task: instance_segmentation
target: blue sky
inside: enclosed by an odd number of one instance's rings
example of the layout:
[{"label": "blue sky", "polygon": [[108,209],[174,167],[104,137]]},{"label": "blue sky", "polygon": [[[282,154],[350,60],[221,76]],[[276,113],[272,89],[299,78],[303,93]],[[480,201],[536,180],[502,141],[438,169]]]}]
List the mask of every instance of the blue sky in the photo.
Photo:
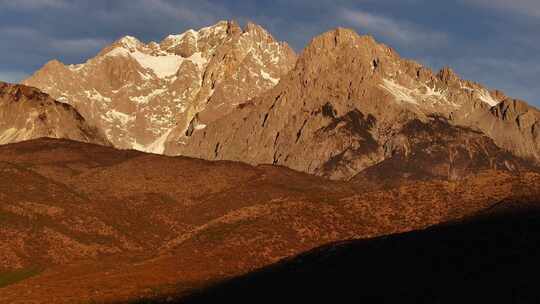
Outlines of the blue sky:
[{"label": "blue sky", "polygon": [[0,0],[0,80],[15,82],[26,77],[51,59],[58,59],[66,63],[79,63],[96,54],[101,48],[124,35],[133,35],[145,41],[160,40],[167,35],[212,24],[220,20],[233,19],[243,23],[249,20],[261,24],[281,40],[286,40],[299,52],[316,35],[339,26],[351,27],[361,34],[373,34],[376,39],[393,47],[404,57],[415,59],[436,70],[447,64],[465,78],[477,81],[490,87],[504,90],[508,95],[526,100],[540,107],[540,0],[332,0],[256,0],[189,1],[156,0]]}]

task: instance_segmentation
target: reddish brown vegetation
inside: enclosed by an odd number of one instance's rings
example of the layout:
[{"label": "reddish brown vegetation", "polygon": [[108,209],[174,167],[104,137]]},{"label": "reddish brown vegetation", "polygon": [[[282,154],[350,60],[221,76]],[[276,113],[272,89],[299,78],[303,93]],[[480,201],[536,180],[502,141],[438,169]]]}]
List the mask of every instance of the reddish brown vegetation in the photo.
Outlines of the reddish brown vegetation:
[{"label": "reddish brown vegetation", "polygon": [[235,162],[213,162],[179,157],[172,158],[67,141],[44,139],[0,147],[0,222],[0,250],[2,271],[38,267],[45,270],[33,277],[0,290],[0,302],[11,303],[18,301],[57,303],[81,302],[93,299],[100,301],[123,300],[172,292],[183,292],[219,279],[245,273],[278,260],[336,240],[370,237],[422,228],[475,213],[491,207],[510,197],[540,197],[540,175],[533,173],[514,175],[500,171],[483,171],[472,177],[456,181],[403,181],[388,188],[383,184],[373,184],[361,178],[350,183],[330,181],[279,167],[265,166],[254,167]]}]

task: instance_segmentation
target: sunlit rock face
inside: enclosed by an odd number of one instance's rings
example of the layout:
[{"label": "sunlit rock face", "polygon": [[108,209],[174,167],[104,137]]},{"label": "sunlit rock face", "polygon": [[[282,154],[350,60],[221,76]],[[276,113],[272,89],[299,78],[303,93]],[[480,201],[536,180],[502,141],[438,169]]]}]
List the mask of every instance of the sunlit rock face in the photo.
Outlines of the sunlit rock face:
[{"label": "sunlit rock face", "polygon": [[228,115],[204,124],[204,128],[195,127],[181,143],[169,142],[165,152],[213,160],[234,160],[257,164],[275,164],[335,179],[350,179],[367,168],[400,157],[402,164],[420,161],[431,168],[423,173],[450,178],[459,178],[479,167],[515,168],[507,160],[506,152],[537,162],[540,158],[539,129],[539,111],[522,102],[512,100],[499,91],[489,91],[479,84],[461,79],[448,67],[436,73],[413,61],[401,58],[392,48],[376,42],[371,36],[361,36],[351,30],[339,28],[315,38],[300,55],[295,67],[276,87],[246,103],[240,105]]},{"label": "sunlit rock face", "polygon": [[430,165],[438,177],[459,178],[471,172],[470,168],[487,167],[512,169],[520,166],[509,161],[506,152],[534,163],[540,161],[540,112],[524,102],[512,99],[499,91],[491,91],[480,84],[462,79],[449,68],[434,72],[416,62],[402,58],[391,48],[368,36],[361,36],[351,30],[340,28],[315,37],[298,58],[290,47],[277,41],[261,27],[250,23],[243,30],[235,22],[221,22],[213,26],[166,37],[162,42],[145,44],[132,37],[124,37],[83,64],[66,66],[54,60],[24,82],[43,90],[59,100],[73,105],[89,123],[101,130],[115,147],[169,155],[183,155],[211,160],[231,160],[257,164],[274,164],[334,179],[349,179],[369,168],[400,156],[404,162],[411,163],[411,158],[420,155],[423,163]]},{"label": "sunlit rock face", "polygon": [[34,88],[21,85],[9,84],[0,82],[0,145],[13,143],[45,137],[54,138],[62,138],[91,143],[105,145],[109,145],[109,143],[102,133],[95,128],[91,127],[86,121],[72,106],[56,101],[46,94]]},{"label": "sunlit rock face", "polygon": [[[285,43],[277,42],[265,29],[250,23],[243,30],[234,22],[224,21],[197,31],[191,30],[179,35],[170,35],[159,43],[153,42],[146,44],[133,37],[127,36],[106,47],[95,57],[82,64],[67,66],[57,61],[50,62],[23,83],[37,87],[61,101],[75,106],[88,121],[103,131],[115,147],[135,149],[148,152],[163,153],[166,141],[181,141],[190,124],[203,117],[207,120],[213,120],[231,111],[236,105],[244,102],[275,86],[283,75],[293,68],[296,58],[294,51]],[[196,129],[205,128],[203,123],[191,126]]]}]

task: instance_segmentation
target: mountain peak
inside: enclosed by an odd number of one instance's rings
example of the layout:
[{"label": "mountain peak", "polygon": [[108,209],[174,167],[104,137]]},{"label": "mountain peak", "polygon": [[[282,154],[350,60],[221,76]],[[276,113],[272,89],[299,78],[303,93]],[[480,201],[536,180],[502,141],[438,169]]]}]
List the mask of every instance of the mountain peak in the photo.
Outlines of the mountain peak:
[{"label": "mountain peak", "polygon": [[[344,56],[343,60],[347,61],[351,64],[373,65],[374,62],[378,62],[387,57],[393,60],[398,57],[391,49],[382,44],[379,44],[372,36],[364,35],[362,36],[353,30],[348,28],[340,27],[324,33],[314,38],[303,51],[301,55],[300,61],[306,61],[310,62],[314,60],[316,65],[318,60],[322,62],[319,64],[334,62]],[[322,60],[323,57],[329,60]]]},{"label": "mountain peak", "polygon": [[316,37],[311,41],[306,50],[315,49],[333,49],[337,47],[345,45],[349,45],[355,43],[360,37],[354,30],[340,27],[333,30],[324,33]]},{"label": "mountain peak", "polygon": [[149,152],[162,153],[164,144],[170,136],[182,137],[197,114],[203,111],[210,112],[204,117],[214,119],[228,112],[239,102],[248,100],[275,86],[283,76],[293,68],[296,61],[296,54],[282,43],[277,42],[266,30],[255,24],[248,24],[244,32],[236,21],[222,21],[197,30],[192,29],[180,34],[169,35],[159,43],[153,42],[146,44],[132,36],[125,36],[103,50],[95,57],[82,64],[61,69],[46,67],[24,82],[40,88],[58,99],[69,101],[87,118],[106,132],[117,148],[130,148]]},{"label": "mountain peak", "polygon": [[437,76],[439,79],[447,84],[454,82],[459,80],[459,76],[455,73],[453,69],[448,66],[446,66],[442,68],[437,75]]},{"label": "mountain peak", "polygon": [[[440,131],[426,137],[424,133],[438,125],[440,130],[448,129],[453,134],[444,138],[447,149],[450,144],[461,154],[473,139],[488,150],[486,158],[499,159],[504,156],[494,145],[510,150],[516,145],[506,140],[512,126],[506,126],[506,130],[494,131],[490,126],[501,125],[488,110],[500,101],[482,86],[462,80],[448,67],[441,70],[437,76],[429,69],[414,61],[401,58],[397,52],[369,36],[361,36],[351,29],[338,28],[314,38],[300,56],[294,70],[285,77],[276,89],[258,97],[246,107],[205,125],[204,131],[195,131],[174,150],[166,150],[170,154],[180,154],[198,158],[242,161],[254,164],[269,163],[286,166],[297,170],[338,179],[347,179],[373,165],[390,158],[399,150],[407,157],[419,144],[432,147]],[[520,135],[524,148],[517,155],[535,155],[540,148],[532,148],[530,132]],[[486,141],[471,129],[480,129],[493,139],[495,144]],[[533,117],[521,124],[530,130],[537,119]],[[474,153],[485,153],[479,150],[463,156],[474,162]],[[453,172],[441,170],[453,176],[463,176],[459,171]],[[452,157],[440,146],[441,157]],[[435,122],[432,117],[442,117],[446,123]],[[413,140],[412,133],[419,138]]]},{"label": "mountain peak", "polygon": [[54,59],[49,61],[44,65],[43,69],[49,71],[55,71],[62,70],[66,69],[66,66],[60,61],[56,59]]},{"label": "mountain peak", "polygon": [[122,46],[130,50],[134,50],[142,44],[142,42],[138,39],[135,37],[128,35],[121,38],[114,43],[112,44],[115,45]]},{"label": "mountain peak", "polygon": [[[253,40],[260,41],[274,42],[276,41],[272,34],[263,27],[262,26],[252,22],[248,22],[244,28],[243,31],[243,36],[251,36]],[[285,41],[281,44],[286,45]]]},{"label": "mountain peak", "polygon": [[[540,159],[540,143],[536,134],[540,124],[535,114],[519,119],[519,129],[511,132],[513,125],[503,127],[497,115],[488,110],[504,99],[502,94],[490,92],[480,85],[460,79],[452,69],[446,67],[436,74],[414,61],[401,58],[397,52],[369,36],[361,36],[351,29],[337,28],[314,38],[298,59],[295,53],[283,43],[277,42],[262,26],[249,22],[242,30],[235,21],[222,21],[214,25],[165,38],[160,44],[144,44],[135,38],[127,36],[119,40],[120,50],[108,48],[106,61],[99,56],[79,72],[80,67],[36,73],[27,83],[43,89],[57,99],[65,100],[76,107],[84,117],[103,130],[116,147],[173,155],[181,154],[208,159],[243,160],[254,164],[271,163],[287,166],[296,170],[338,178],[349,178],[367,167],[383,160],[395,151],[409,151],[410,147],[400,134],[403,125],[412,120],[427,121],[433,116],[442,117],[454,124],[481,130],[493,139],[498,146],[516,151],[513,137],[523,137],[517,155]],[[249,103],[252,107],[238,107]]]},{"label": "mountain peak", "polygon": [[250,22],[247,22],[243,30],[245,32],[263,32],[269,34],[269,32],[260,25],[257,24],[253,22],[249,21]]},{"label": "mountain peak", "polygon": [[215,35],[220,36],[229,35],[241,30],[237,22],[233,20],[222,20],[213,25],[202,28],[197,32],[201,33],[203,35]]}]

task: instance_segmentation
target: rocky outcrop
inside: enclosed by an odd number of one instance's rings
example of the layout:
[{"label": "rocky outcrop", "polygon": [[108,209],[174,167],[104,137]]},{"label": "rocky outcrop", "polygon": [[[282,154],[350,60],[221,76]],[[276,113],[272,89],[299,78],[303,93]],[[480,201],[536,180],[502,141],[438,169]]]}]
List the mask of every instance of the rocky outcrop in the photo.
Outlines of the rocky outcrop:
[{"label": "rocky outcrop", "polygon": [[[169,138],[176,143],[182,142],[185,133],[197,113],[202,121],[210,122],[230,112],[236,105],[252,98],[276,85],[280,78],[292,68],[296,60],[295,52],[285,43],[278,42],[260,26],[250,23],[242,30],[235,22],[223,21],[215,25],[198,30],[191,30],[179,35],[170,35],[159,43],[153,42],[146,44],[133,37],[127,36],[117,41],[83,64],[66,66],[56,60],[50,62],[23,83],[38,87],[52,96],[76,107],[84,117],[104,131],[116,148],[131,148],[148,152],[162,153]],[[205,127],[202,122],[199,127]]]},{"label": "rocky outcrop", "polygon": [[110,145],[106,138],[95,128],[90,126],[82,116],[70,105],[56,101],[46,94],[34,88],[0,82],[0,144],[7,144],[45,137],[56,138],[62,138],[85,142],[106,145]]},{"label": "rocky outcrop", "polygon": [[[53,61],[27,81],[76,106],[85,117],[102,129],[115,146],[169,155],[183,155],[212,160],[233,160],[256,164],[274,164],[334,179],[349,179],[366,169],[392,158],[392,147],[405,142],[416,142],[417,138],[405,138],[406,126],[419,122],[427,126],[433,126],[434,117],[444,120],[447,127],[463,130],[457,137],[445,137],[445,144],[459,142],[472,155],[484,155],[481,168],[506,167],[509,171],[518,166],[492,162],[505,152],[534,163],[540,163],[540,112],[523,102],[511,99],[499,91],[490,91],[480,84],[461,79],[450,67],[434,72],[416,62],[402,58],[392,49],[369,36],[361,36],[351,30],[340,28],[314,38],[297,60],[293,51],[285,44],[276,42],[267,31],[250,22],[243,30],[235,22],[221,22],[214,26],[168,37],[160,43],[144,44],[132,37],[123,38],[83,65],[69,66]],[[427,150],[436,149],[437,134],[422,138]],[[458,170],[445,176],[455,178],[468,174],[468,170]],[[442,160],[430,157],[431,161],[438,163]]]},{"label": "rocky outcrop", "polygon": [[482,131],[494,140],[496,144],[517,155],[537,163],[540,159],[540,111],[524,102],[507,97],[495,106],[487,110],[473,112],[467,117],[460,117],[456,118],[456,123],[469,125]]},{"label": "rocky outcrop", "polygon": [[432,117],[429,121],[412,120],[405,125],[400,132],[384,145],[385,151],[385,160],[364,170],[353,179],[359,182],[400,184],[406,180],[430,180],[434,179],[451,180],[460,180],[470,175],[478,174],[484,171],[495,170],[517,172],[530,170],[534,167],[532,163],[514,156],[513,154],[498,147],[493,140],[482,133],[468,128],[451,125],[447,119],[439,117]]},{"label": "rocky outcrop", "polygon": [[[315,38],[300,56],[296,66],[274,89],[242,105],[228,115],[206,125],[204,129],[194,129],[181,145],[168,145],[165,152],[209,159],[223,159],[245,161],[254,164],[266,163],[286,166],[301,171],[337,179],[349,179],[365,169],[391,158],[390,147],[399,141],[427,145],[424,150],[437,149],[432,145],[458,142],[465,155],[483,155],[480,167],[489,168],[496,166],[515,168],[490,160],[499,158],[503,151],[494,144],[519,156],[526,156],[527,151],[517,149],[500,138],[509,132],[502,127],[504,120],[497,117],[495,109],[505,96],[500,93],[493,94],[478,84],[460,79],[451,69],[445,68],[437,74],[415,62],[403,59],[392,49],[375,41],[372,37],[359,35],[348,29],[338,29]],[[442,134],[431,133],[420,138],[407,138],[407,128],[417,122],[429,128],[433,127],[433,117],[440,117],[450,130],[467,130],[450,137],[439,138]],[[465,175],[467,171],[459,170],[452,173],[448,171],[444,175],[452,178]],[[528,135],[523,133],[518,136],[511,135],[513,142],[525,142]],[[500,125],[501,133],[489,132],[487,125]],[[452,152],[445,151],[446,162]],[[493,141],[486,139],[483,133],[492,137]],[[452,166],[449,161],[445,166]]]}]

